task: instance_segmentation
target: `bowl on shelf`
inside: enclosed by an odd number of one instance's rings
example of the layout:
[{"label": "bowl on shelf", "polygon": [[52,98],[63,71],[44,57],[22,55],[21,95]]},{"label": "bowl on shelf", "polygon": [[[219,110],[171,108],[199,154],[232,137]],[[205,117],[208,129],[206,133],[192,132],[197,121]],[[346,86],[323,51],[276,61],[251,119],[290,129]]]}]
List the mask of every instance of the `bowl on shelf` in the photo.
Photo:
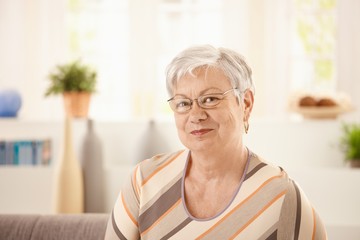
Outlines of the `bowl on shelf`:
[{"label": "bowl on shelf", "polygon": [[292,111],[297,113],[301,115],[305,118],[309,118],[328,119],[334,119],[338,117],[339,115],[353,110],[347,109],[340,106],[335,106],[333,107],[296,107],[292,108]]},{"label": "bowl on shelf", "polygon": [[317,95],[304,94],[300,95],[293,96],[289,102],[289,111],[302,115],[304,118],[323,119],[335,119],[340,115],[354,110],[353,106],[348,98],[341,95],[337,96],[327,96]]}]

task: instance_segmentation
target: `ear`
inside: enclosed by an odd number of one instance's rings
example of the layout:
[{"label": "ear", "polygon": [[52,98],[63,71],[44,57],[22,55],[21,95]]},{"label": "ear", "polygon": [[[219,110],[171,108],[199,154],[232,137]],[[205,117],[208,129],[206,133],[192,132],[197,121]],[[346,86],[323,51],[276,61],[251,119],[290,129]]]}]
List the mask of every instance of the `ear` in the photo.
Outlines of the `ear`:
[{"label": "ear", "polygon": [[253,92],[247,89],[243,95],[244,109],[244,119],[247,120],[249,119],[253,106],[254,102],[254,99]]}]

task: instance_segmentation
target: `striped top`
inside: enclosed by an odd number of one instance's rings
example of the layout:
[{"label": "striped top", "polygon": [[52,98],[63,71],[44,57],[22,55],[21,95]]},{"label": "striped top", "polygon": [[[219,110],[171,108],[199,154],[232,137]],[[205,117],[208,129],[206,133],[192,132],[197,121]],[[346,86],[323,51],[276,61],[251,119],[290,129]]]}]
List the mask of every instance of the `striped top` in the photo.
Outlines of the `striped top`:
[{"label": "striped top", "polygon": [[248,240],[257,239],[280,239],[284,240],[295,239],[307,240],[312,239],[327,239],[325,229],[320,219],[302,191],[288,176],[281,168],[270,165],[254,154],[250,153],[241,185],[226,209],[218,215],[208,219],[196,219],[187,211],[184,195],[184,178],[189,157],[189,150],[184,150],[173,153],[155,156],[138,164],[134,170],[128,183],[124,185],[114,206],[106,231],[106,240],[121,239],[177,239],[181,240],[196,239],[244,239]]}]

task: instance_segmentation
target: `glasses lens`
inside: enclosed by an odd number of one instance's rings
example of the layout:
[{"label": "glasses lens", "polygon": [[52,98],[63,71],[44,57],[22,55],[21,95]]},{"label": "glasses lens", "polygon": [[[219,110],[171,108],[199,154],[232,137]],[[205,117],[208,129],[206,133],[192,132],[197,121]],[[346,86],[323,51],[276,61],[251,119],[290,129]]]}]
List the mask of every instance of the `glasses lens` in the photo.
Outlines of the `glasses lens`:
[{"label": "glasses lens", "polygon": [[173,110],[180,113],[188,111],[191,107],[192,102],[191,101],[190,99],[185,99],[186,98],[182,99],[174,99],[170,101],[170,105]]},{"label": "glasses lens", "polygon": [[[199,106],[203,108],[213,108],[215,107],[224,99],[225,95],[234,90],[238,89],[234,88],[222,93],[218,93],[208,94],[201,96],[193,100],[197,100]],[[173,98],[169,100],[168,101],[173,111],[180,113],[188,112],[191,108],[193,103],[191,99],[185,98]]]}]

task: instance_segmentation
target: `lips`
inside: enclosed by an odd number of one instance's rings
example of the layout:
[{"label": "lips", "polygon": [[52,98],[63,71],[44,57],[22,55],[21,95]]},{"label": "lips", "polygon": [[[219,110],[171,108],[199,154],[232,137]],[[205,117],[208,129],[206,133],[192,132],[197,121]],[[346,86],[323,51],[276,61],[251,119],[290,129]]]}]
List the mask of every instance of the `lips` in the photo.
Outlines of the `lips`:
[{"label": "lips", "polygon": [[195,130],[191,131],[191,134],[197,136],[201,136],[213,130],[211,129],[198,129],[200,130]]}]

